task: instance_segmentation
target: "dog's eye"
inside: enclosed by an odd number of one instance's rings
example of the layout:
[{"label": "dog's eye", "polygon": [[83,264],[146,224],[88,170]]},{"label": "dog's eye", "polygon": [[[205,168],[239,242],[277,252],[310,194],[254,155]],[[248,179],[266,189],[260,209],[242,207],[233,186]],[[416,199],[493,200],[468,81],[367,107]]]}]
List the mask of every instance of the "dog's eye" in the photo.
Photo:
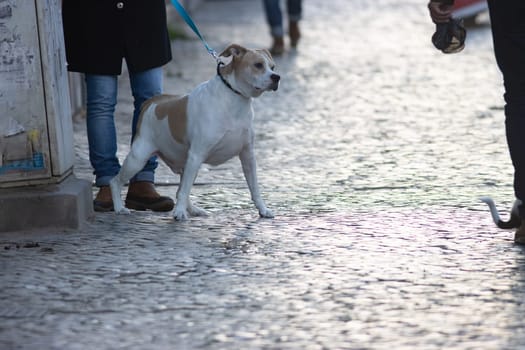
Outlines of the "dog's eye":
[{"label": "dog's eye", "polygon": [[259,69],[263,69],[264,67],[263,63],[257,62],[259,63],[255,63],[254,66],[255,68]]},{"label": "dog's eye", "polygon": [[275,66],[273,65],[269,68],[273,71],[275,68]]}]

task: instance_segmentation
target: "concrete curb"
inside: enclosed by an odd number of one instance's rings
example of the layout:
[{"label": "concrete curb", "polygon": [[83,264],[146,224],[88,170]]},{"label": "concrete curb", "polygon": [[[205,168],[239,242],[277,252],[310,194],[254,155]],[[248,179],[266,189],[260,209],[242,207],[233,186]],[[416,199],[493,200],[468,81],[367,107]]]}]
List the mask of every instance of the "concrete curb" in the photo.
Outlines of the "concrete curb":
[{"label": "concrete curb", "polygon": [[58,184],[35,186],[20,187],[9,189],[4,189],[0,198],[0,232],[21,231],[54,227],[77,229],[90,217],[94,214],[92,206],[92,190],[91,185],[88,181],[79,179],[70,174],[63,182]]}]

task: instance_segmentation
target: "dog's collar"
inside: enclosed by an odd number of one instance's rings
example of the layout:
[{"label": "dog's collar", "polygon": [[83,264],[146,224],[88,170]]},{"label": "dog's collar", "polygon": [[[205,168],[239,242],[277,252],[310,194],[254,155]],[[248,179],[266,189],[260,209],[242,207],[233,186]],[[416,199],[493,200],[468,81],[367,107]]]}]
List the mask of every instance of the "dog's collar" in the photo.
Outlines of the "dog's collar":
[{"label": "dog's collar", "polygon": [[223,62],[219,62],[217,66],[217,74],[225,85],[231,90],[235,93],[239,95],[244,97],[239,91],[233,88],[229,82],[227,82],[221,74],[220,71],[220,67],[225,64]]}]

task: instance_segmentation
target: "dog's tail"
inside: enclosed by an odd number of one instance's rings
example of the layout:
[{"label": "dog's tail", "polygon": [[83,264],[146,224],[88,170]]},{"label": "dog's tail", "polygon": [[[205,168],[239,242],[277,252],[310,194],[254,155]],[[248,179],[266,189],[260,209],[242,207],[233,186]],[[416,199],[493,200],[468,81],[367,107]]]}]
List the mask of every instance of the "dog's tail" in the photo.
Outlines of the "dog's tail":
[{"label": "dog's tail", "polygon": [[499,228],[503,229],[507,229],[518,228],[521,224],[521,220],[517,212],[517,205],[515,204],[511,210],[510,217],[508,221],[502,221],[499,215],[498,211],[494,202],[491,197],[481,197],[480,200],[488,205],[494,222]]}]

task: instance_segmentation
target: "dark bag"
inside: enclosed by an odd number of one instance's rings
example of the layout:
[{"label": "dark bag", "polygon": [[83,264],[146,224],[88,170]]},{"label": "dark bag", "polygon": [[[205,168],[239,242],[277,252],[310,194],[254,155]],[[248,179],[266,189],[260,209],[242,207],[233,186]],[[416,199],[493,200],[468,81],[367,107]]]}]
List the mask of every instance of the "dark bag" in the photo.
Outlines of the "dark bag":
[{"label": "dark bag", "polygon": [[432,37],[432,41],[435,47],[440,50],[444,53],[456,53],[462,51],[465,45],[466,34],[466,30],[463,26],[461,21],[456,19],[450,19],[450,21],[446,23],[440,23],[436,24],[436,30]]}]

